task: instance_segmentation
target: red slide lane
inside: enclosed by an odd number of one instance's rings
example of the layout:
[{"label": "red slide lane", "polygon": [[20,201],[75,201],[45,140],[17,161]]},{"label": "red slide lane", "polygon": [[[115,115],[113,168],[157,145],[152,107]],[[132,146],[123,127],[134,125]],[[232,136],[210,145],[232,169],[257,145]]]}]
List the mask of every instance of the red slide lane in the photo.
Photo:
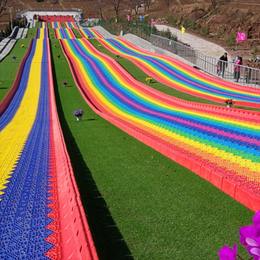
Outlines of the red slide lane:
[{"label": "red slide lane", "polygon": [[28,49],[20,64],[15,80],[12,87],[11,88],[5,97],[0,104],[0,116],[1,116],[9,105],[9,104],[13,98],[19,86],[25,63],[31,51],[33,40],[34,39],[31,39],[29,44]]},{"label": "red slide lane", "polygon": [[60,124],[57,111],[55,99],[51,63],[49,40],[48,43],[48,63],[50,92],[51,116],[51,124],[53,131],[54,152],[55,166],[57,174],[56,179],[57,177],[58,201],[53,202],[57,206],[58,204],[58,212],[59,216],[56,216],[59,222],[60,240],[59,242],[62,259],[91,260],[98,260],[97,254],[90,230],[82,204],[72,168],[69,156],[67,151]]}]

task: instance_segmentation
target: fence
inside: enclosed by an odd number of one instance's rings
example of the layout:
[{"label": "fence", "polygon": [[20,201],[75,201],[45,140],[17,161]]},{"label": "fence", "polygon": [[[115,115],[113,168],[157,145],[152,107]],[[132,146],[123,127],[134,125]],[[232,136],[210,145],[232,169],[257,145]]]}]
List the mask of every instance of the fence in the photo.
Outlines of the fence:
[{"label": "fence", "polygon": [[[207,55],[193,49],[185,45],[169,39],[156,35],[152,34],[150,38],[151,44],[159,47],[169,51],[177,55],[194,64],[198,68],[214,76],[218,75],[217,70],[219,66],[216,65],[221,63],[218,59]],[[222,74],[223,71],[219,71],[219,76],[224,76],[225,80],[234,81],[239,81],[236,83],[258,88],[260,88],[260,70],[250,67],[237,65],[235,74],[235,64],[232,62],[228,62],[222,61],[221,66],[224,70],[224,74]],[[236,79],[235,76],[239,76]]]},{"label": "fence", "polygon": [[107,20],[99,19],[90,19],[90,20],[79,24],[83,27],[91,27],[96,25],[100,25],[101,26],[109,32],[114,35],[120,35],[130,33],[135,35],[148,41],[150,41],[150,35],[153,34],[155,29],[150,24],[146,24],[140,21],[138,22],[131,22],[133,21],[125,22],[126,21],[116,23],[115,20],[105,21]]}]

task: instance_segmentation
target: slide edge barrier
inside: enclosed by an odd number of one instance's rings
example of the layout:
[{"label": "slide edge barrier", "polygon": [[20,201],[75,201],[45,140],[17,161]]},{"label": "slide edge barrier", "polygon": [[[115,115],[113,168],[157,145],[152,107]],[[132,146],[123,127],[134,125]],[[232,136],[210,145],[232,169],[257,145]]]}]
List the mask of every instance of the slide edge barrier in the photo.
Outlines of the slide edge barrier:
[{"label": "slide edge barrier", "polygon": [[15,80],[11,88],[8,92],[7,94],[0,104],[0,116],[2,115],[9,105],[15,94],[19,86],[19,85],[22,75],[24,69],[25,63],[31,51],[32,45],[34,39],[31,39],[29,44],[28,49],[20,64]]}]

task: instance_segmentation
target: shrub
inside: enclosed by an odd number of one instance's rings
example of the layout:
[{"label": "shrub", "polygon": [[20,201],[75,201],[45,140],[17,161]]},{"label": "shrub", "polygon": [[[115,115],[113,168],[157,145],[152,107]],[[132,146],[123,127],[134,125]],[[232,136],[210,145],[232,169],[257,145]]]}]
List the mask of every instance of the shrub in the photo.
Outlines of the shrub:
[{"label": "shrub", "polygon": [[229,47],[233,46],[236,42],[236,41],[235,37],[233,33],[232,33],[228,35],[227,42],[227,46]]},{"label": "shrub", "polygon": [[257,55],[258,51],[259,51],[257,46],[254,46],[253,49],[253,58],[255,59]]},{"label": "shrub", "polygon": [[202,28],[201,33],[201,34],[207,36],[205,35],[209,35],[209,25],[208,24]]},{"label": "shrub", "polygon": [[216,37],[217,39],[221,38],[224,32],[224,30],[222,27],[217,33]]},{"label": "shrub", "polygon": [[196,30],[197,24],[196,26],[196,22],[193,18],[190,25],[190,29],[192,30]]}]

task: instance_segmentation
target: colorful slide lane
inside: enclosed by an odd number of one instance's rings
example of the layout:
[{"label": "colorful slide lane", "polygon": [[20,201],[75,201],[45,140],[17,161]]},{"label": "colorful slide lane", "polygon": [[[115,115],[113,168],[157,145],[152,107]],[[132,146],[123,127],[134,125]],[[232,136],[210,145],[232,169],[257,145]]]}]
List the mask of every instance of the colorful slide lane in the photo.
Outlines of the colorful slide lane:
[{"label": "colorful slide lane", "polygon": [[92,28],[88,28],[86,29],[78,29],[83,38],[87,38],[91,39],[95,38],[99,39],[103,39],[103,37],[99,32]]},{"label": "colorful slide lane", "polygon": [[61,24],[61,22],[50,22],[51,26],[51,28],[58,29],[59,28],[63,28]]},{"label": "colorful slide lane", "polygon": [[242,110],[225,108],[217,106],[205,105],[183,101],[157,91],[137,81],[117,64],[114,60],[98,51],[85,39],[77,39],[75,40],[60,40],[63,49],[67,57],[76,82],[83,96],[90,106],[99,114],[128,133],[211,182],[216,186],[253,210],[258,210],[260,206],[260,190],[259,186],[260,178],[260,113],[254,112],[246,112]]},{"label": "colorful slide lane", "polygon": [[118,38],[114,39],[100,39],[99,41],[110,51],[130,60],[148,74],[156,80],[164,84],[180,91],[188,93],[192,95],[223,103],[226,99],[231,98],[235,101],[237,105],[241,105],[260,108],[260,90],[255,88],[241,86],[210,76],[191,67],[173,58],[163,55],[157,54],[141,49],[122,38]]},{"label": "colorful slide lane", "polygon": [[75,22],[64,22],[66,28],[70,28],[70,29],[74,28],[78,28]]},{"label": "colorful slide lane", "polygon": [[54,31],[56,39],[76,39],[76,38],[72,30],[73,29],[66,28],[68,29],[61,28],[59,29],[54,29]]},{"label": "colorful slide lane", "polygon": [[[47,38],[40,37],[31,41],[25,61],[20,69],[21,73],[15,81],[18,85],[10,102],[1,101],[0,108],[1,113],[0,120],[0,222],[0,259],[98,259],[96,251],[84,212],[70,163],[58,118],[55,101],[52,78],[52,73],[49,43]],[[44,35],[46,29],[42,29],[40,35]]]}]

